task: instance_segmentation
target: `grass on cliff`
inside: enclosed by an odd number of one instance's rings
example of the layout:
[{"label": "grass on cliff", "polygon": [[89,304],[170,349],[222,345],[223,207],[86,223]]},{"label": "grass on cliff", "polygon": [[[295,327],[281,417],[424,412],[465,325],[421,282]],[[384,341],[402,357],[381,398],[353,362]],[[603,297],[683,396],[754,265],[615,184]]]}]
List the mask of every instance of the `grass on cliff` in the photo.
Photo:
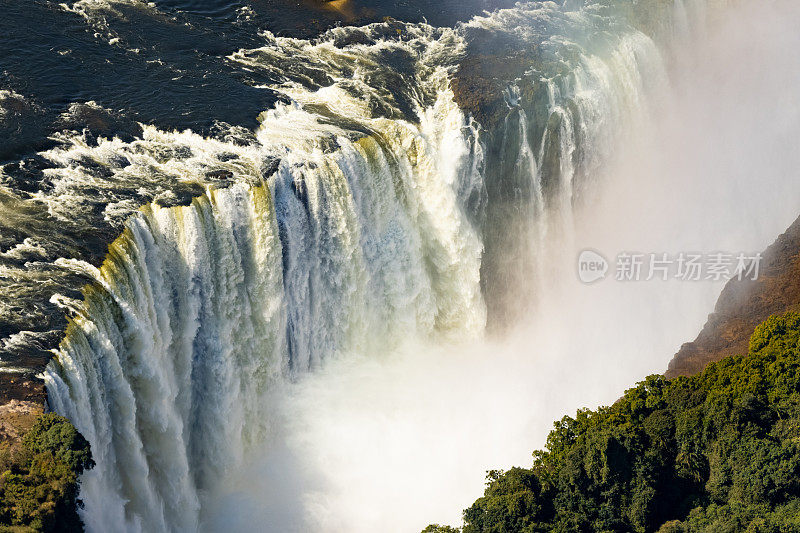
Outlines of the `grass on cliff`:
[{"label": "grass on cliff", "polygon": [[669,380],[657,375],[646,378],[611,407],[579,411],[576,416],[560,419],[548,437],[545,451],[535,451],[533,467],[488,472],[485,494],[464,511],[464,526],[460,529],[431,525],[425,533],[472,533],[593,532],[724,533],[729,532],[774,533],[800,532],[800,314],[794,312],[770,317],[756,329],[750,341],[749,355],[730,357],[708,366],[702,374]]},{"label": "grass on cliff", "polygon": [[0,532],[69,532],[84,531],[76,510],[82,504],[78,498],[80,473],[94,466],[89,444],[67,419],[58,415],[50,413],[38,417],[19,443],[0,446]]}]

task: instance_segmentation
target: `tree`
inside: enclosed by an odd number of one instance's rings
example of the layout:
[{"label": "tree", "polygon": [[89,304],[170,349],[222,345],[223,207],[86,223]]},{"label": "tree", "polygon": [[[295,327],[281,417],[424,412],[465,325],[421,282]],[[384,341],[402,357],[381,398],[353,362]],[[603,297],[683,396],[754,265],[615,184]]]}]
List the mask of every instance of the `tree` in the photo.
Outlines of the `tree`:
[{"label": "tree", "polygon": [[21,448],[14,453],[9,467],[0,478],[0,524],[11,526],[23,526],[33,531],[62,532],[84,531],[77,510],[83,503],[78,499],[79,487],[79,476],[86,470],[94,466],[89,443],[66,418],[51,413],[40,416],[22,439]]},{"label": "tree", "polygon": [[749,355],[730,357],[708,366],[702,374],[668,381],[662,376],[651,376],[627,392],[616,404],[593,411],[584,409],[555,423],[544,450],[536,451],[532,467],[489,472],[485,494],[464,511],[463,533],[601,532],[800,532],[800,326],[800,312],[773,316],[759,326],[751,337]]}]

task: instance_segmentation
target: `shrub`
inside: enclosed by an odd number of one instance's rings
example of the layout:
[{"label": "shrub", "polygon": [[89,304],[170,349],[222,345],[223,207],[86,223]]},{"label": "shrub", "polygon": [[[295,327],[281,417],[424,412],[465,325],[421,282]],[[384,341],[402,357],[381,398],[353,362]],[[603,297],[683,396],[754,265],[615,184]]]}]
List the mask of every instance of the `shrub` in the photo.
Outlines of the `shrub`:
[{"label": "shrub", "polygon": [[40,416],[22,439],[21,445],[6,462],[7,469],[0,478],[0,525],[17,527],[23,529],[6,529],[21,531],[72,532],[84,530],[76,510],[83,504],[78,500],[80,474],[94,466],[88,441],[81,435],[67,419],[55,414],[49,413]]}]

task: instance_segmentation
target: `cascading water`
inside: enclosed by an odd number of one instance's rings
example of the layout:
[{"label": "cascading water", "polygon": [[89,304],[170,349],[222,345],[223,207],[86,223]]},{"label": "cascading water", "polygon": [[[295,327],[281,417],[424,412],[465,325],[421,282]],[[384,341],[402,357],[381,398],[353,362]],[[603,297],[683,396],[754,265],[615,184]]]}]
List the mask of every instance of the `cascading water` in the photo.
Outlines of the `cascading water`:
[{"label": "cascading water", "polygon": [[[438,93],[430,108],[420,108],[419,124],[370,116],[362,103],[335,87],[314,93],[292,93],[293,101],[265,114],[254,146],[240,148],[186,134],[184,149],[159,163],[162,134],[149,130],[144,140],[126,145],[79,147],[96,164],[127,176],[153,174],[203,175],[211,160],[235,182],[230,187],[211,189],[187,207],[148,206],[128,221],[124,234],[113,244],[94,285],[86,290],[83,310],[70,326],[56,361],[49,368],[47,378],[52,408],[70,417],[93,444],[98,467],[84,478],[82,497],[87,502],[86,524],[91,530],[183,530],[197,528],[201,498],[242,456],[248,445],[263,438],[270,411],[262,401],[271,380],[312,368],[337,352],[388,350],[403,339],[438,335],[478,335],[486,318],[479,287],[480,240],[461,202],[479,185],[480,150],[473,131],[446,91],[447,76],[432,74]],[[278,157],[281,161],[266,182],[262,169]],[[113,168],[121,156],[130,163],[120,170]],[[344,106],[342,110],[323,110],[325,104]]]},{"label": "cascading water", "polygon": [[[612,6],[591,4],[580,9],[545,1],[475,19],[457,30],[389,22],[362,28],[336,28],[314,42],[265,35],[266,46],[233,54],[230,60],[286,99],[264,114],[255,134],[219,140],[145,127],[141,140],[102,140],[92,147],[75,135],[42,156],[61,166],[50,172],[57,187],[40,199],[61,210],[73,189],[93,180],[92,170],[110,178],[101,183],[195,182],[206,191],[187,206],[161,207],[155,202],[129,217],[100,270],[78,264],[94,278],[45,377],[52,409],[69,417],[91,443],[97,467],[82,476],[83,519],[90,531],[183,531],[201,528],[205,500],[256,444],[270,441],[269,391],[274,384],[318,367],[327,359],[394,350],[408,341],[436,341],[481,337],[490,311],[500,321],[509,291],[525,294],[547,244],[569,235],[573,208],[591,193],[591,179],[629,117],[642,107],[649,87],[665,80],[659,48]],[[482,128],[456,106],[449,82],[465,52],[470,32],[503,33],[515,43],[535,47],[541,59],[506,89],[503,119],[492,129]],[[130,212],[130,202],[107,209],[107,216]]]}]

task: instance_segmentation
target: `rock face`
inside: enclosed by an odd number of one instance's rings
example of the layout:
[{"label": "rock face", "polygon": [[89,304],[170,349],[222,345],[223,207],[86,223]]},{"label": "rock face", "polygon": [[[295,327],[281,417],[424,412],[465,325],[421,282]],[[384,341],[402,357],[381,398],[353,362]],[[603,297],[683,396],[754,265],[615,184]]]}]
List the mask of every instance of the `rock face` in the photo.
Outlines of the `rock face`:
[{"label": "rock face", "polygon": [[16,444],[22,437],[32,426],[38,416],[42,414],[43,410],[41,403],[34,401],[27,401],[12,400],[0,406],[0,442],[7,444]]},{"label": "rock face", "polygon": [[749,339],[756,326],[771,315],[791,310],[800,310],[800,217],[764,252],[759,280],[731,280],[724,288],[713,312],[697,338],[692,342],[684,344],[669,364],[666,377],[671,378],[682,375],[691,375],[701,372],[709,362],[718,361],[727,356],[747,353]]},{"label": "rock face", "polygon": [[518,42],[506,35],[495,33],[482,29],[472,29],[468,34],[468,50],[450,82],[455,101],[461,109],[470,114],[489,132],[508,115],[509,108],[504,99],[504,92],[510,84],[516,81],[525,84],[529,80],[522,79],[526,71],[532,68],[541,66],[539,47],[536,43]]},{"label": "rock face", "polygon": [[0,405],[4,404],[12,400],[18,400],[26,402],[33,402],[43,406],[46,399],[46,393],[43,381],[35,375],[34,371],[27,371],[20,373],[0,373]]}]

